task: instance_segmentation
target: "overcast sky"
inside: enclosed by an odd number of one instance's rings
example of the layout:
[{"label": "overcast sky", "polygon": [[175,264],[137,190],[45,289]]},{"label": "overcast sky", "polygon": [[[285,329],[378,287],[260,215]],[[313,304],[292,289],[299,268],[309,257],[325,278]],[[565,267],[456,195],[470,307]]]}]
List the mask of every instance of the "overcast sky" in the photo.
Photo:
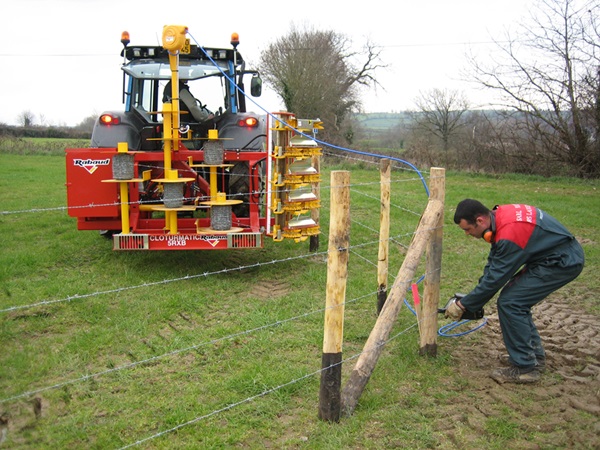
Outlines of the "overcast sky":
[{"label": "overcast sky", "polygon": [[[382,57],[388,68],[376,74],[382,88],[363,92],[364,112],[394,112],[412,108],[419,93],[436,87],[463,90],[471,103],[477,105],[490,100],[476,86],[461,81],[461,74],[466,65],[465,54],[472,50],[484,55],[494,51],[493,39],[502,40],[506,29],[514,29],[516,23],[526,16],[534,0],[360,0],[331,0],[319,2],[210,1],[106,0],[0,0],[3,22],[0,28],[1,86],[0,123],[18,124],[17,117],[24,111],[33,112],[36,124],[76,125],[86,117],[107,110],[121,110],[121,31],[130,31],[132,44],[160,44],[163,25],[179,24],[188,26],[191,35],[201,46],[228,47],[231,33],[239,32],[241,42],[238,48],[251,67],[256,69],[260,53],[267,45],[286,33],[292,23],[301,26],[308,25],[321,30],[332,30],[351,37],[357,48],[368,39],[383,48]],[[267,92],[258,102],[268,111],[280,110],[281,104],[274,94]]]}]

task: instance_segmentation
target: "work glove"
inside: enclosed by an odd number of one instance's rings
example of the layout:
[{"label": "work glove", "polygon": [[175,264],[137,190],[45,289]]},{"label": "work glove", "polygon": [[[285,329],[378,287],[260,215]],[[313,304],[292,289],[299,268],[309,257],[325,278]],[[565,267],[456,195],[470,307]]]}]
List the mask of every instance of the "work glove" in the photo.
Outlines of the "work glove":
[{"label": "work glove", "polygon": [[452,301],[446,306],[445,315],[446,318],[450,318],[456,321],[459,321],[462,317],[464,313],[463,309],[462,309],[456,304],[457,300],[455,299]]}]

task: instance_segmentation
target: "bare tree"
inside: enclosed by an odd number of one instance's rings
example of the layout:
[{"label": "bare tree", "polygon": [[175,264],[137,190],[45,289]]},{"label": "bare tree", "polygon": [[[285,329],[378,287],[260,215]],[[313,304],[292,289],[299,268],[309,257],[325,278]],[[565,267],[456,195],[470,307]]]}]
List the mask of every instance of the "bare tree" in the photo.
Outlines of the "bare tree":
[{"label": "bare tree", "polygon": [[415,101],[417,112],[415,116],[415,121],[417,128],[432,134],[441,140],[444,157],[447,158],[451,137],[464,125],[463,116],[469,108],[469,104],[463,94],[456,90],[440,89],[435,89],[422,93]]},{"label": "bare tree", "polygon": [[521,31],[514,37],[509,34],[505,41],[497,42],[501,57],[490,64],[485,65],[473,59],[474,77],[482,86],[498,91],[503,99],[502,107],[511,108],[522,114],[529,133],[545,150],[544,158],[551,157],[568,164],[579,177],[591,177],[600,175],[600,157],[598,139],[600,128],[599,79],[598,27],[597,18],[600,8],[599,0],[539,0],[529,22],[521,26]]},{"label": "bare tree", "polygon": [[20,125],[24,127],[28,127],[33,125],[34,124],[35,116],[31,111],[27,110],[22,112],[17,116],[17,120]]},{"label": "bare tree", "polygon": [[375,70],[383,66],[380,62],[381,49],[367,41],[362,52],[351,51],[351,41],[344,35],[331,31],[320,31],[308,28],[298,29],[294,24],[289,33],[268,46],[261,54],[261,64],[265,81],[270,84],[283,101],[287,110],[300,117],[319,118],[324,122],[326,134],[343,135],[342,124],[348,113],[360,108],[359,87],[377,85]]},{"label": "bare tree", "polygon": [[561,168],[561,163],[553,159],[543,157],[543,147],[541,143],[533,133],[527,118],[521,112],[490,110],[488,111],[474,111],[469,113],[468,122],[459,138],[463,144],[460,149],[461,168],[497,173],[518,173],[535,174],[550,176],[560,172]]}]

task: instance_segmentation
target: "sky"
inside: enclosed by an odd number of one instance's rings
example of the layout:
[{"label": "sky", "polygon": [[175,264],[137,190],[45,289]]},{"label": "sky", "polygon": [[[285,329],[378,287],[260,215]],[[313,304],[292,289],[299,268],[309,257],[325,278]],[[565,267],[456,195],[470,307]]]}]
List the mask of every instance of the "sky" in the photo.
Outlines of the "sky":
[{"label": "sky", "polygon": [[[3,88],[0,97],[0,123],[17,125],[19,116],[25,111],[31,112],[37,125],[74,126],[87,117],[111,110],[122,110],[121,31],[129,31],[132,45],[160,44],[163,25],[186,25],[193,40],[205,47],[229,47],[231,32],[240,34],[239,48],[249,67],[257,69],[261,52],[277,39],[286,35],[292,25],[338,32],[350,38],[358,51],[367,40],[382,47],[382,63],[388,66],[375,73],[381,87],[362,91],[363,112],[395,112],[412,109],[419,94],[435,88],[458,90],[475,106],[483,106],[494,99],[475,84],[465,81],[466,54],[473,51],[488,58],[496,50],[493,40],[503,40],[507,30],[511,30],[527,16],[534,0],[368,0],[330,0],[321,2],[205,1],[173,2],[149,0],[0,0],[4,22],[0,30],[0,84]],[[282,110],[282,103],[266,85],[258,105],[248,109],[274,111]]]}]

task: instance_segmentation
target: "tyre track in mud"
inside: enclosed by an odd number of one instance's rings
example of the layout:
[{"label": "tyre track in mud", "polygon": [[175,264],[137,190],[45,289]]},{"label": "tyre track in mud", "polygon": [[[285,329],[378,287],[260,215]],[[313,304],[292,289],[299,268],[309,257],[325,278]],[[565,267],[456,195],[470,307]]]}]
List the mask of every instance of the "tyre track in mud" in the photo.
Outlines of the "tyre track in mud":
[{"label": "tyre track in mud", "polygon": [[[533,311],[533,317],[545,347],[547,368],[539,383],[527,385],[499,384],[489,378],[489,373],[501,365],[499,357],[505,353],[498,318],[495,310],[488,316],[488,324],[478,332],[463,337],[451,344],[450,352],[457,368],[457,375],[464,384],[461,389],[466,394],[452,400],[452,404],[442,405],[436,426],[443,448],[471,448],[475,440],[486,434],[489,421],[506,414],[506,409],[510,410],[519,431],[516,435],[536,435],[532,440],[515,438],[507,442],[507,448],[535,449],[540,448],[600,448],[600,317],[589,314],[557,297],[553,297],[536,306]],[[447,389],[457,389],[456,381],[447,381]]]}]

